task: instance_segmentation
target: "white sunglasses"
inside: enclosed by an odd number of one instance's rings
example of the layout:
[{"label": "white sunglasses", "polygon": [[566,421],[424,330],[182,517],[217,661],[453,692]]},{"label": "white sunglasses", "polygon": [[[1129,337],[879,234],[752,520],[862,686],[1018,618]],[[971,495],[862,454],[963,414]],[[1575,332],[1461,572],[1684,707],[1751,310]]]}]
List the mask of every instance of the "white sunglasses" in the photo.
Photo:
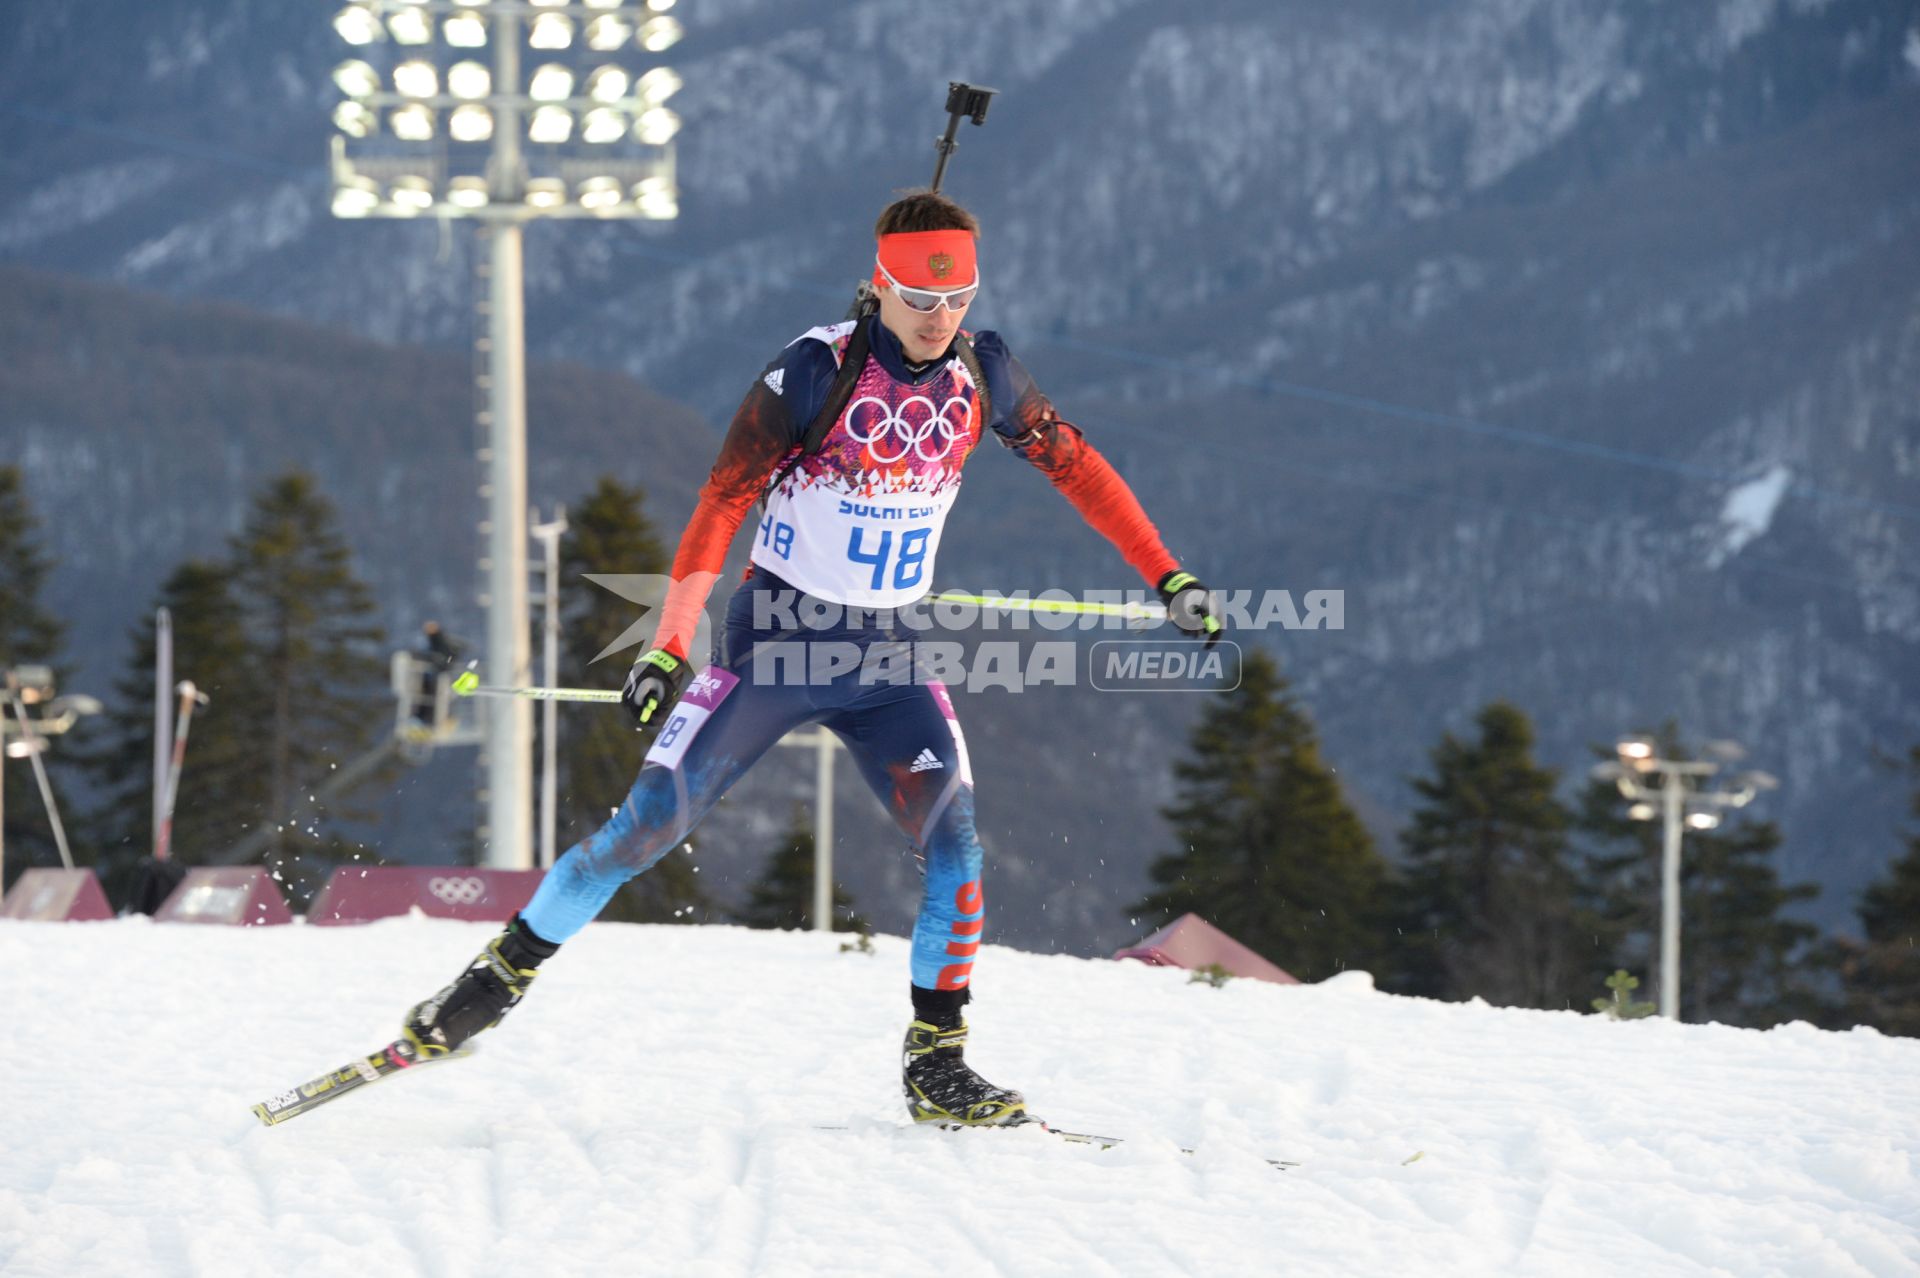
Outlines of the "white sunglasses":
[{"label": "white sunglasses", "polygon": [[980,286],[978,267],[973,285],[951,290],[934,290],[903,286],[876,257],[876,267],[905,305],[917,313],[932,313],[943,305],[955,313],[961,312],[971,303]]}]

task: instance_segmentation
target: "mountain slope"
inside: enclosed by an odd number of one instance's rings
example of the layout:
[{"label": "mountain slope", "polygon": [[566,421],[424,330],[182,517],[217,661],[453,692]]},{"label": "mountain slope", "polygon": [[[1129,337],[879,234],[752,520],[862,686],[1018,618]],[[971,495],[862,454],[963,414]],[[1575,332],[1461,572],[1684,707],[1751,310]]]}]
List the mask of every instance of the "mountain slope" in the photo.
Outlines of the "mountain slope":
[{"label": "mountain slope", "polygon": [[[1540,720],[1547,759],[1574,772],[1593,743],[1674,717],[1691,737],[1734,736],[1788,783],[1754,812],[1784,821],[1788,873],[1825,882],[1820,921],[1846,926],[1856,892],[1895,852],[1905,796],[1875,761],[1920,740],[1920,581],[1913,572],[1916,65],[1920,2],[1875,0],[1327,5],[1221,0],[1172,8],[1123,0],[982,0],[963,15],[886,0],[707,0],[682,6],[684,220],[671,226],[536,226],[528,235],[531,340],[537,350],[631,373],[720,421],[760,363],[798,332],[839,314],[866,257],[867,212],[925,174],[942,81],[960,74],[1004,89],[986,129],[965,128],[948,186],[982,212],[987,283],[973,322],[1002,329],[1043,384],[1135,483],[1174,551],[1212,583],[1347,591],[1346,631],[1260,636],[1284,655],[1357,802],[1388,844],[1429,745],[1491,696],[1511,696]],[[320,162],[336,43],[320,16],[227,0],[155,7],[115,0],[85,23],[58,6],[26,13],[0,60],[20,128],[0,161],[0,257],[459,350],[470,340],[470,245],[465,227],[337,224],[325,215]],[[1193,705],[1077,689],[974,697],[962,706],[977,749],[998,927],[1027,944],[1095,951],[1140,934],[1124,910],[1167,840],[1157,814]],[[940,585],[1131,587],[1126,570],[1033,475],[991,449],[956,510]],[[153,581],[142,547],[196,544],[134,474],[108,528],[129,575],[61,578],[62,600],[145,597]],[[702,853],[734,882],[808,787],[797,758],[742,791]],[[399,560],[381,590],[392,612],[467,594],[466,496],[437,501],[440,555]],[[890,831],[849,788],[846,842],[900,925],[918,886]],[[619,438],[586,431],[569,449],[534,439],[535,493],[562,500],[578,483],[543,484],[540,466],[625,469]],[[709,434],[649,483],[662,524],[675,524],[712,446]],[[79,464],[42,440],[26,456],[34,490],[77,501]],[[328,485],[391,538],[381,490],[343,475]],[[80,571],[103,551],[85,526],[55,525],[55,549]],[[452,440],[467,409],[461,357],[437,384]]]}]

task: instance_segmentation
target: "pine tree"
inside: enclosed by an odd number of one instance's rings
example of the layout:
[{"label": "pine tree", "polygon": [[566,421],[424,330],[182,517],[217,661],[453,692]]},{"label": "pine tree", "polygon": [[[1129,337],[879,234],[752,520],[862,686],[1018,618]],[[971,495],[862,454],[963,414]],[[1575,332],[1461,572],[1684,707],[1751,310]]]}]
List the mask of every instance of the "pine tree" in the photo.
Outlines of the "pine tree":
[{"label": "pine tree", "polygon": [[[639,650],[630,648],[595,660],[639,619],[634,603],[586,579],[588,575],[667,574],[670,562],[645,514],[643,491],[603,475],[586,499],[570,511],[560,550],[562,640],[559,681],[569,686],[617,686]],[[558,707],[558,842],[562,849],[596,831],[628,793],[641,767],[648,739],[638,733],[624,708],[589,704],[569,704]],[[678,848],[626,885],[599,917],[612,921],[695,922],[711,917],[714,908],[701,886],[693,858]]]},{"label": "pine tree", "polygon": [[0,667],[28,664],[51,664],[58,653],[65,625],[43,607],[38,599],[52,568],[39,543],[37,519],[26,496],[22,474],[16,465],[0,465]]},{"label": "pine tree", "polygon": [[[1578,843],[1575,895],[1578,909],[1590,930],[1604,966],[1623,968],[1657,982],[1657,947],[1660,900],[1660,825],[1629,818],[1628,804],[1613,781],[1589,780],[1578,793],[1572,824]],[[1594,748],[1596,761],[1615,761],[1615,750]]]},{"label": "pine tree", "polygon": [[223,721],[253,746],[264,792],[264,808],[248,806],[251,820],[280,822],[298,813],[300,826],[276,832],[262,860],[277,869],[301,852],[333,855],[338,849],[316,848],[310,839],[327,806],[315,813],[306,803],[341,768],[367,750],[387,721],[382,638],[370,592],[353,572],[350,553],[339,532],[335,513],[310,476],[295,471],[269,481],[257,497],[242,532],[231,541],[232,589],[246,648],[243,697],[230,697]]},{"label": "pine tree", "polygon": [[1448,998],[1480,997],[1497,1005],[1552,1008],[1585,1007],[1599,978],[1577,912],[1567,852],[1568,812],[1555,796],[1557,773],[1534,762],[1532,724],[1518,708],[1496,700],[1477,715],[1478,741],[1463,741],[1447,733],[1432,753],[1433,776],[1412,782],[1423,802],[1401,837],[1408,861],[1402,901],[1402,964],[1394,985],[1405,992]]},{"label": "pine tree", "polygon": [[196,709],[178,791],[171,843],[172,857],[185,865],[197,864],[238,841],[267,807],[266,775],[257,765],[258,746],[233,729],[240,717],[230,711],[261,695],[232,589],[231,570],[223,563],[191,559],[178,567],[164,583],[155,604],[134,628],[128,665],[103,716],[103,741],[84,759],[100,797],[87,823],[111,901],[124,902],[131,885],[131,871],[152,848],[153,674],[157,642],[156,610],[164,606],[170,613],[176,679],[193,681],[210,702]]},{"label": "pine tree", "polygon": [[1640,985],[1639,979],[1624,969],[1618,969],[1604,984],[1610,992],[1608,996],[1595,998],[1592,1002],[1593,1010],[1605,1014],[1611,1021],[1640,1019],[1653,1015],[1657,1010],[1655,1003],[1633,999],[1633,993]]},{"label": "pine tree", "polygon": [[[1865,890],[1858,910],[1866,941],[1851,954],[1845,968],[1848,1010],[1854,1021],[1873,1025],[1888,1034],[1920,1037],[1920,829],[1907,839],[1907,851],[1889,867],[1888,874]],[[1909,763],[1913,784],[1912,812],[1920,819],[1920,745],[1911,751]]]},{"label": "pine tree", "polygon": [[1690,1020],[1763,1028],[1789,1020],[1821,1020],[1828,1010],[1820,990],[1819,928],[1785,916],[1789,907],[1818,898],[1821,889],[1814,883],[1783,884],[1775,867],[1783,837],[1776,823],[1744,819],[1708,832],[1695,832],[1686,839],[1681,880],[1683,937],[1681,971],[1684,1015]]},{"label": "pine tree", "polygon": [[[760,876],[752,886],[746,907],[737,915],[737,922],[752,928],[809,930],[813,924],[815,842],[810,814],[806,805],[796,805],[790,823]],[[851,896],[836,880],[832,889],[833,927],[837,931],[870,932],[870,926],[855,910]]]},{"label": "pine tree", "polygon": [[[17,466],[0,466],[0,671],[22,665],[51,665],[59,679],[58,656],[65,625],[41,604],[40,595],[52,567],[39,542],[38,521],[25,494],[23,477]],[[0,760],[0,785],[4,785],[4,863],[0,871],[11,871],[7,882],[30,866],[58,864],[55,845],[28,762]],[[60,794],[61,752],[50,751],[43,757],[55,788]],[[12,708],[0,706],[10,720]]]},{"label": "pine tree", "polygon": [[[1774,823],[1742,819],[1709,831],[1687,830],[1683,838],[1680,871],[1680,997],[1684,1020],[1764,1028],[1788,1019],[1826,1020],[1834,1014],[1822,992],[1823,960],[1816,927],[1784,916],[1788,907],[1819,895],[1815,884],[1782,885],[1775,865],[1782,836]],[[1611,782],[1594,782],[1583,794],[1577,826],[1588,848],[1582,864],[1582,900],[1590,906],[1594,932],[1617,966],[1653,974],[1658,966],[1661,899],[1662,823],[1628,819],[1625,802]],[[1656,738],[1661,757],[1677,760],[1692,757],[1671,723]]]},{"label": "pine tree", "polygon": [[1314,727],[1271,656],[1255,648],[1247,653],[1239,687],[1212,700],[1193,730],[1188,757],[1176,764],[1177,801],[1165,811],[1181,850],[1158,858],[1148,870],[1155,889],[1129,911],[1162,922],[1194,912],[1302,979],[1319,980],[1345,969],[1372,967],[1381,954],[1382,898],[1387,868],[1321,755]]}]

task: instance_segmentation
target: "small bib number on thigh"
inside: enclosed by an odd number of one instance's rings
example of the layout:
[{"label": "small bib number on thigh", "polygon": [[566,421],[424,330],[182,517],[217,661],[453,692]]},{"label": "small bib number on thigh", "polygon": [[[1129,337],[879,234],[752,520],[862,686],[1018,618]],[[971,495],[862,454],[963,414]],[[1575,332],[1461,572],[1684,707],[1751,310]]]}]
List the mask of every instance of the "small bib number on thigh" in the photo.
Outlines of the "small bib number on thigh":
[{"label": "small bib number on thigh", "polygon": [[739,676],[723,669],[710,667],[696,675],[683,696],[675,706],[645,758],[645,764],[677,769],[694,738],[713,713],[739,682]]}]

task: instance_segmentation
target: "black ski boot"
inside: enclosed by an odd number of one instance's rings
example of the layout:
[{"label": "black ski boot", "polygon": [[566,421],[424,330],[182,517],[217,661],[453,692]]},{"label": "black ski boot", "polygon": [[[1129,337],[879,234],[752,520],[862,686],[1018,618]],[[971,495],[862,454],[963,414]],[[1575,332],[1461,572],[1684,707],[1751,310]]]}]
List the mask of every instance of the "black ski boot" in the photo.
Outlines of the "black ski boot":
[{"label": "black ski boot", "polygon": [[422,1061],[442,1057],[461,1047],[468,1039],[498,1023],[523,997],[536,974],[537,966],[560,947],[538,938],[517,914],[500,936],[490,942],[455,981],[412,1009],[403,1023],[403,1040],[412,1044]]},{"label": "black ski boot", "polygon": [[972,1070],[962,1059],[968,1029],[961,1019],[948,1029],[924,1020],[915,1020],[907,1030],[903,1051],[903,1085],[908,1109],[915,1121],[955,1125],[1011,1125],[1029,1121],[1021,1093],[993,1086]]}]

